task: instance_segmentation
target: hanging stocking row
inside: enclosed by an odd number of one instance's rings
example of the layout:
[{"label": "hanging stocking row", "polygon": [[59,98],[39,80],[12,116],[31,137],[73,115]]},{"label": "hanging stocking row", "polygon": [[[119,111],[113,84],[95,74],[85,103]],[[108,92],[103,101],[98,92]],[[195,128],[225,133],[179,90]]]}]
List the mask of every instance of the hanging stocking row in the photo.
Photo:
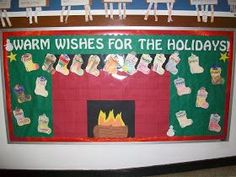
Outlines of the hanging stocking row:
[{"label": "hanging stocking row", "polygon": [[[91,8],[90,4],[93,2],[90,0],[75,0],[69,1],[65,0],[61,0],[61,4],[62,8],[60,18],[60,22],[64,22],[66,23],[68,22],[68,18],[70,14],[71,10],[71,7],[74,6],[84,6],[85,14],[85,20],[86,22],[94,20],[93,19],[91,12]],[[64,14],[66,13],[65,22],[64,19]]]},{"label": "hanging stocking row", "polygon": [[[214,21],[214,4],[215,6],[218,2],[218,0],[191,0],[191,5],[195,5],[196,10],[197,14],[197,21],[200,22],[201,22],[201,21],[206,23],[207,21],[208,23],[209,8],[210,6],[210,14],[211,20],[210,20],[212,24]],[[202,20],[201,18],[202,15]]]},{"label": "hanging stocking row", "polygon": [[166,3],[168,12],[168,22],[172,22],[173,21],[172,16],[173,7],[175,0],[147,0],[147,3],[149,3],[144,19],[144,20],[148,20],[149,15],[152,9],[153,6],[155,21],[158,21],[157,12],[159,2],[160,3]]},{"label": "hanging stocking row", "polygon": [[[114,13],[114,8],[113,3],[117,3],[118,4],[119,18],[122,19],[126,19],[127,14],[126,13],[126,3],[131,2],[133,1],[131,0],[103,0],[105,12],[105,17],[107,18],[109,17],[109,13],[110,14],[110,18],[113,19]],[[110,9],[110,13],[109,12]]]},{"label": "hanging stocking row", "polygon": [[[12,25],[8,15],[7,9],[10,9],[11,5],[11,0],[1,0],[0,3],[0,16],[2,27],[6,27],[8,25],[10,28]],[[6,19],[6,23],[5,21]]]},{"label": "hanging stocking row", "polygon": [[235,17],[236,15],[236,0],[228,0],[228,4],[230,5],[230,10],[233,14],[234,12]]}]

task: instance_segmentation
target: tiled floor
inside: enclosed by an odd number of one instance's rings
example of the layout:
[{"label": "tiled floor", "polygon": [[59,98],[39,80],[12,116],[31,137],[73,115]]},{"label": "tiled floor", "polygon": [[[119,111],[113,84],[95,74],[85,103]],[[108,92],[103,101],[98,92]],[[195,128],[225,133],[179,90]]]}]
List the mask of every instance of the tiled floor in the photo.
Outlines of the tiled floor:
[{"label": "tiled floor", "polygon": [[[159,175],[158,177],[236,177],[236,166],[228,166],[230,167],[213,168],[211,169],[199,170],[188,172],[172,174],[163,175]],[[156,177],[156,176],[152,176],[152,177]]]}]

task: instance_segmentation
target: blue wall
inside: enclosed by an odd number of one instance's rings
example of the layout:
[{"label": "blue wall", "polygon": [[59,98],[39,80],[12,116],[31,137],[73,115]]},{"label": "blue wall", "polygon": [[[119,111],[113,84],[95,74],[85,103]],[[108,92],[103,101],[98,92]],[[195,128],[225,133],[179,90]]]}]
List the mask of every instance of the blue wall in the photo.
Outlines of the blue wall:
[{"label": "blue wall", "polygon": [[[176,0],[176,2],[174,5],[174,9],[177,10],[194,10],[194,6],[191,6],[190,4],[190,0]],[[133,2],[128,4],[127,7],[127,9],[146,9],[147,7],[147,5],[146,0],[133,0]],[[60,10],[61,8],[60,4],[60,0],[49,0],[49,5],[48,7],[44,7],[43,10]],[[219,3],[215,8],[216,11],[222,11],[226,12],[229,11],[229,7],[227,1],[228,0],[218,0],[219,2]],[[24,11],[26,10],[22,8],[18,8],[19,1],[17,0],[12,0],[12,8],[8,11]],[[92,10],[93,9],[103,9],[103,5],[102,0],[93,0]],[[160,4],[159,7],[161,9],[166,9],[166,5],[164,4]],[[72,7],[72,9],[81,9],[81,7]]]}]

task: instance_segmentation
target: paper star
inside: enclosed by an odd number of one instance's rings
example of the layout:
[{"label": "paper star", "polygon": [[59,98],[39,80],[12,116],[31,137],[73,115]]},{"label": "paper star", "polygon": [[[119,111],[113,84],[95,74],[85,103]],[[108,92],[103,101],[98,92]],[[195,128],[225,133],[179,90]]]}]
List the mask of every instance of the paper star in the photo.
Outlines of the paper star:
[{"label": "paper star", "polygon": [[220,56],[221,54],[220,60],[223,60],[221,61],[226,62],[227,61],[229,57],[228,58],[227,52],[225,53],[221,53]]},{"label": "paper star", "polygon": [[16,61],[16,55],[18,55],[11,52],[10,55],[6,56],[10,59],[10,62],[15,61]]}]

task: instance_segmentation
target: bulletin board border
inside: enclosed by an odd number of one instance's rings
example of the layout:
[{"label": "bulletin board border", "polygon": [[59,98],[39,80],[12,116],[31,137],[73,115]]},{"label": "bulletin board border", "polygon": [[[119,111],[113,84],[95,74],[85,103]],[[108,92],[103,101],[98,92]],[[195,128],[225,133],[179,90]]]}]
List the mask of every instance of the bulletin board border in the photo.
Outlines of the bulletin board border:
[{"label": "bulletin board border", "polygon": [[[232,112],[232,104],[233,92],[234,80],[235,60],[236,40],[236,29],[208,28],[177,27],[146,27],[138,26],[136,27],[48,27],[44,27],[35,29],[31,28],[11,29],[6,29],[0,30],[0,41],[3,47],[4,31],[11,35],[11,32],[15,33],[17,30],[20,33],[26,31],[33,32],[37,33],[38,32],[43,35],[47,35],[48,33],[57,32],[62,33],[68,31],[69,33],[76,30],[79,35],[81,31],[85,34],[89,34],[94,35],[103,33],[108,32],[113,34],[117,32],[123,32],[129,34],[133,34],[129,32],[139,31],[140,29],[140,33],[134,33],[137,34],[142,34],[141,31],[145,31],[145,34],[154,34],[155,32],[159,34],[171,34],[171,33],[179,35],[183,34],[196,35],[203,31],[211,32],[211,35],[216,35],[214,36],[225,34],[230,37],[230,42],[234,45],[229,52],[233,60],[230,61],[229,66],[228,78],[226,94],[225,117],[224,121],[228,124],[224,130],[224,134],[217,136],[194,136],[168,137],[132,138],[128,138],[110,139],[102,138],[104,139],[78,138],[39,138],[18,138],[12,137],[11,128],[9,125],[9,120],[11,116],[11,109],[9,105],[11,101],[7,91],[8,87],[6,84],[8,77],[3,72],[8,70],[8,69],[2,58],[1,62],[2,84],[3,91],[4,111],[7,134],[8,138],[7,139],[9,144],[15,144],[13,143],[21,144],[28,143],[26,144],[35,143],[57,143],[61,144],[66,143],[78,143],[82,144],[93,143],[127,143],[170,143],[195,142],[195,141],[199,142],[203,141],[212,142],[224,140],[227,141],[229,137],[230,123]],[[1,48],[0,53],[4,56],[3,48]],[[90,31],[84,33],[86,29]]]}]

